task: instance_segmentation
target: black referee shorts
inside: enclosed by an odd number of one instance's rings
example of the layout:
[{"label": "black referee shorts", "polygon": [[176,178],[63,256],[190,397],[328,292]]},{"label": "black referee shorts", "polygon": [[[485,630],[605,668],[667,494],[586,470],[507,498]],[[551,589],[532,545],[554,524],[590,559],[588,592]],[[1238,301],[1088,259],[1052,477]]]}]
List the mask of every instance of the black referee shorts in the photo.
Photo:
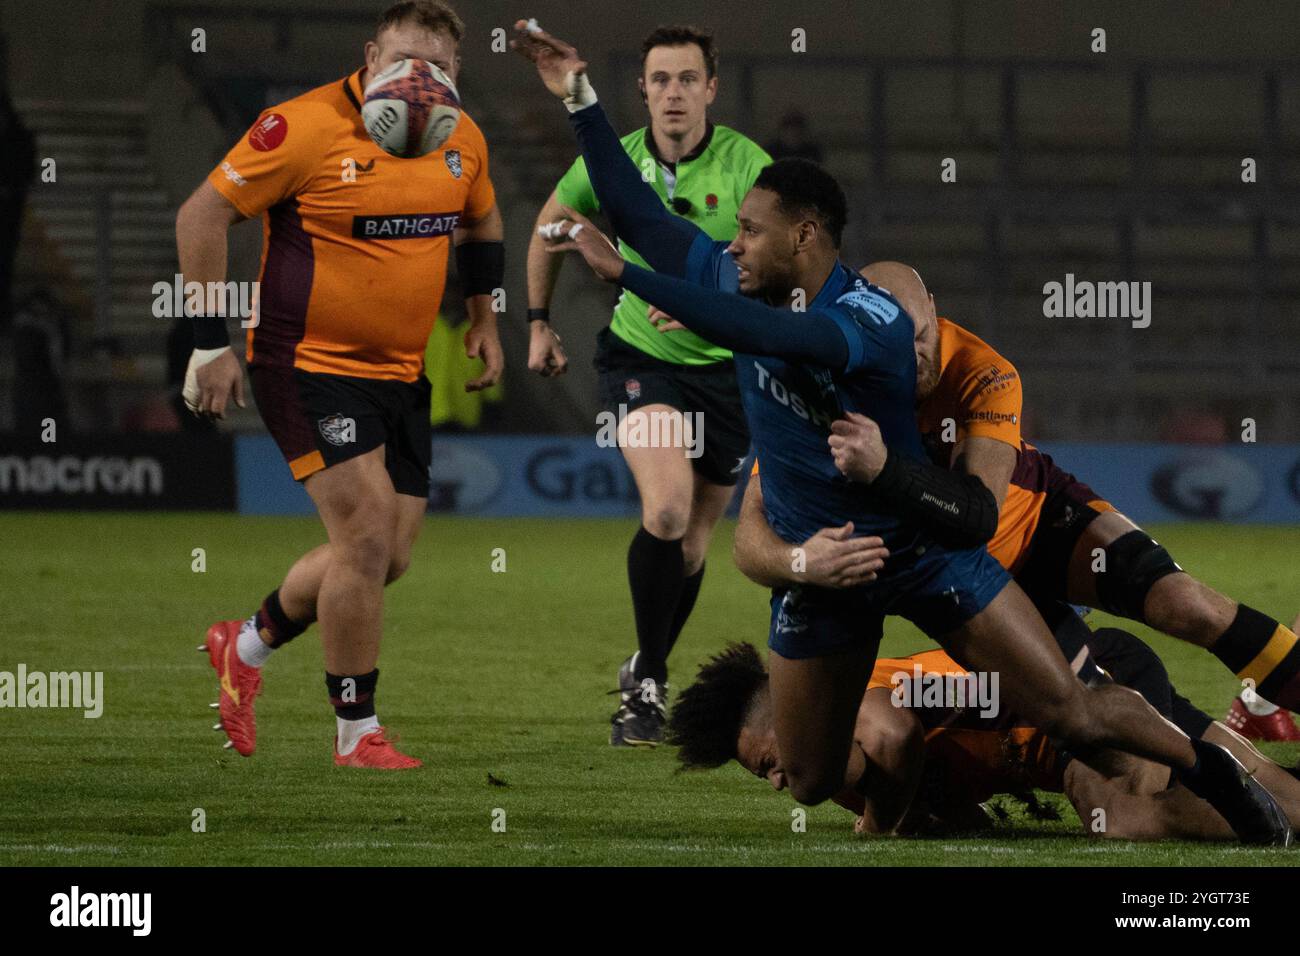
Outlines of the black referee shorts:
[{"label": "black referee shorts", "polygon": [[663,404],[686,414],[700,413],[702,425],[702,453],[691,460],[694,470],[704,479],[718,485],[733,487],[737,482],[750,448],[750,436],[740,396],[733,362],[729,360],[705,365],[689,365],[667,362],[649,355],[626,342],[606,327],[598,335],[594,364],[599,376],[600,403],[604,409],[617,415],[646,405]]}]

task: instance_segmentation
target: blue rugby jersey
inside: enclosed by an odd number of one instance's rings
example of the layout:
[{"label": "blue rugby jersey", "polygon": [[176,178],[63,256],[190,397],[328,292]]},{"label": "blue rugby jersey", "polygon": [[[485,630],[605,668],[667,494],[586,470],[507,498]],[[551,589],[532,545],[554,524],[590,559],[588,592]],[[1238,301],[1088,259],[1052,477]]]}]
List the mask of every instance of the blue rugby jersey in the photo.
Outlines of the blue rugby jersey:
[{"label": "blue rugby jersey", "polygon": [[[916,371],[913,321],[895,298],[838,261],[804,313],[785,310],[778,321],[790,324],[789,334],[800,336],[802,324],[834,322],[847,345],[848,360],[838,369],[802,359],[737,350],[733,356],[742,399],[761,464],[765,508],[774,530],[786,540],[802,541],[820,529],[853,520],[856,534],[879,534],[893,551],[914,544],[918,533],[890,514],[878,509],[863,486],[844,477],[835,467],[827,440],[832,422],[852,410],[875,420],[890,451],[924,459],[924,451],[915,415]],[[684,278],[702,288],[734,293],[737,289],[736,266],[724,243],[697,238],[688,253]],[[667,310],[689,325],[686,311]]]},{"label": "blue rugby jersey", "polygon": [[689,221],[669,214],[627,155],[598,103],[570,114],[593,187],[620,238],[642,255],[654,271],[626,263],[621,281],[624,288],[654,304],[715,345],[731,349],[750,430],[763,465],[764,498],[770,524],[786,540],[802,541],[823,527],[854,521],[856,534],[878,534],[895,554],[921,539],[918,529],[877,508],[868,489],[843,477],[834,466],[827,440],[832,422],[846,411],[860,412],[876,421],[891,452],[926,460],[915,416],[916,369],[913,320],[893,297],[838,261],[803,313],[776,309],[739,294],[737,268],[725,242],[716,241]]}]

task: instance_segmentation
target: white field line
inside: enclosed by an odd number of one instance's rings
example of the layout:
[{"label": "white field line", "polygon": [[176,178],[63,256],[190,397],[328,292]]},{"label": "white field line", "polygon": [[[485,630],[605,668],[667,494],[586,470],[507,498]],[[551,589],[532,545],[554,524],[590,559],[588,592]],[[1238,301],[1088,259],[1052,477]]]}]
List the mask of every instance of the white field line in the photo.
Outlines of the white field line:
[{"label": "white field line", "polygon": [[[480,842],[387,841],[329,841],[312,843],[232,844],[223,848],[229,851],[315,851],[415,849],[436,852],[442,851],[529,852],[565,853],[589,848],[574,844],[514,843],[504,842],[499,851]],[[800,855],[889,855],[905,844],[882,840],[857,843],[831,844],[711,847],[695,844],[665,844],[646,842],[610,841],[607,849],[683,854],[707,854],[719,856],[749,856],[793,851]],[[155,855],[176,852],[180,847],[147,845],[130,847],[101,844],[62,845],[58,844],[0,844],[0,853],[28,853],[39,852],[68,855],[90,853]],[[1038,848],[983,844],[968,846],[945,844],[938,847],[942,852],[958,854],[981,853],[1037,855]],[[1136,844],[1115,842],[1078,848],[1070,851],[1095,854],[1118,853],[1132,854],[1140,848]],[[1258,847],[1223,846],[1215,849],[1224,854],[1258,854]],[[913,848],[924,846],[918,842]]]},{"label": "white field line", "polygon": [[[609,848],[686,854],[749,855],[793,850],[802,854],[868,855],[892,853],[900,843],[866,842],[859,844],[813,844],[809,846],[737,846],[715,847],[699,845],[617,841],[611,841]],[[495,851],[478,842],[380,841],[331,841],[316,843],[231,844],[226,849],[232,851],[337,850],[410,848],[437,851],[452,851],[469,849]],[[127,848],[111,845],[91,844],[68,846],[53,844],[26,844],[22,845],[0,845],[0,852],[106,853],[163,853],[176,851],[179,847],[146,845]],[[501,849],[518,852],[568,852],[584,848],[571,844],[506,843]],[[943,850],[950,852],[1012,852],[1033,853],[1033,849],[1021,849],[986,846],[967,848],[944,845]]]}]

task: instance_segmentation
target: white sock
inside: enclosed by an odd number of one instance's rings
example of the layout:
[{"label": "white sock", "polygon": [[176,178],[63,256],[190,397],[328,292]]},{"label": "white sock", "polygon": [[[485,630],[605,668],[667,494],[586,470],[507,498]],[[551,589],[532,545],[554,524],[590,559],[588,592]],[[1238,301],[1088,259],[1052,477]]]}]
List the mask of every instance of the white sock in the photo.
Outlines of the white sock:
[{"label": "white sock", "polygon": [[1267,716],[1279,710],[1278,706],[1267,701],[1255,694],[1243,694],[1241,698],[1245,707],[1252,715],[1259,716]]},{"label": "white sock", "polygon": [[348,720],[336,717],[338,742],[337,747],[339,755],[345,756],[351,753],[356,747],[361,738],[367,734],[379,729],[380,725],[376,715],[356,720]]},{"label": "white sock", "polygon": [[240,659],[245,665],[260,668],[269,658],[275,649],[263,642],[256,626],[256,615],[244,622],[237,639],[237,652]]}]

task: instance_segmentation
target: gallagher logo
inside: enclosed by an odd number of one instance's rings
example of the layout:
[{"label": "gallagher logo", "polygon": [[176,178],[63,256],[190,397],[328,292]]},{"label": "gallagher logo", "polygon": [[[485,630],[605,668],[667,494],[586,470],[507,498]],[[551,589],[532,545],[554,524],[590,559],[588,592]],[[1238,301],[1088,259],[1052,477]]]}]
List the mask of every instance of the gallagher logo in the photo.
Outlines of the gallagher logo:
[{"label": "gallagher logo", "polygon": [[484,509],[492,503],[504,485],[505,477],[499,464],[492,456],[477,448],[454,442],[435,442],[432,447],[429,472],[430,484],[429,506],[432,511],[470,513]]},{"label": "gallagher logo", "polygon": [[1163,504],[1178,514],[1192,518],[1226,520],[1243,517],[1257,506],[1263,495],[1263,482],[1257,470],[1245,461],[1223,452],[1207,452],[1188,456],[1163,464],[1151,476],[1151,492]]}]

